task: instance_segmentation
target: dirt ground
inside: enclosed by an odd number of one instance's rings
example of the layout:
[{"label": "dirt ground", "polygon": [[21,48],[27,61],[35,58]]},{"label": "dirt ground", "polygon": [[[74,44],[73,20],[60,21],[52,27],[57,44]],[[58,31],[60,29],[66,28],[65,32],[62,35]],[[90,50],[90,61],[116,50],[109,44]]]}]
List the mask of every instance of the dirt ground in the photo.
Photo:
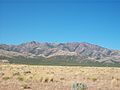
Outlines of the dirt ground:
[{"label": "dirt ground", "polygon": [[0,90],[72,90],[72,87],[73,83],[77,82],[78,83],[82,83],[86,85],[87,85],[87,90],[120,90],[120,68],[108,67],[81,67],[75,66],[77,67],[61,66],[41,66],[23,65],[16,65],[4,64],[0,64]]}]

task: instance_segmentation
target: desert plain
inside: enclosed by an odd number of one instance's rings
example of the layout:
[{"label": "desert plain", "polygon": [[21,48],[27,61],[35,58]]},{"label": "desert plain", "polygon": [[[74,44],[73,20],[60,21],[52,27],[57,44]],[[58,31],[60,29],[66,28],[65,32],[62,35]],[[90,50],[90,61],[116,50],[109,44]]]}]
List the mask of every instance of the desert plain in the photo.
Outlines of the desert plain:
[{"label": "desert plain", "polygon": [[87,90],[120,90],[120,68],[114,67],[90,67],[72,66],[49,66],[31,65],[25,65],[7,64],[0,64],[0,90],[72,90],[72,87],[73,83],[82,83],[86,85],[87,86]]}]

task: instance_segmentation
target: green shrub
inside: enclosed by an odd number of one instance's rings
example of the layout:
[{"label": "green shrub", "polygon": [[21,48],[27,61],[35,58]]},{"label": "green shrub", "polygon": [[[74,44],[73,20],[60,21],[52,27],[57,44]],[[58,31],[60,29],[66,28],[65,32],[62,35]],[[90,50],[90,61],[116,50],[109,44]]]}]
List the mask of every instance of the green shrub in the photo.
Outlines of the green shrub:
[{"label": "green shrub", "polygon": [[24,74],[30,74],[32,72],[30,71],[25,71]]},{"label": "green shrub", "polygon": [[94,82],[97,81],[97,78],[93,77],[95,78],[92,78],[93,83]]},{"label": "green shrub", "polygon": [[24,79],[25,78],[21,77],[16,78],[20,81],[24,81]]},{"label": "green shrub", "polygon": [[65,78],[61,77],[60,80],[65,80]]},{"label": "green shrub", "polygon": [[3,77],[3,80],[7,80],[11,78],[9,77]]},{"label": "green shrub", "polygon": [[93,81],[94,82],[98,80],[97,77],[95,77],[91,76],[93,77],[89,77],[86,79]]},{"label": "green shrub", "polygon": [[13,72],[13,76],[17,76],[21,74],[19,72],[15,72],[14,74]]},{"label": "green shrub", "polygon": [[87,90],[87,85],[83,83],[73,83],[72,88],[72,90]]},{"label": "green shrub", "polygon": [[26,84],[24,84],[22,85],[23,89],[30,89],[31,87]]}]

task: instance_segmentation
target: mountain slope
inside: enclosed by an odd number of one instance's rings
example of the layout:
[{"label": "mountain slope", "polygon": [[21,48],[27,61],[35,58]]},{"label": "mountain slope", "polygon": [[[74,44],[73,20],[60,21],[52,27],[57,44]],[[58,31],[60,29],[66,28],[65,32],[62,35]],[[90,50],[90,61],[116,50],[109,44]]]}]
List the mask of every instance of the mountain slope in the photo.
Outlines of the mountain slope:
[{"label": "mountain slope", "polygon": [[[66,43],[46,43],[48,42],[43,43],[32,41],[33,42],[29,42],[18,45],[12,45],[0,44],[0,56],[2,52],[9,53],[11,54],[3,54],[1,55],[3,56],[7,55],[8,56],[13,56],[13,57],[17,56],[21,56],[25,58],[27,57],[30,58],[40,58],[38,57],[49,58],[47,59],[51,58],[58,57],[60,56],[64,58],[65,57],[76,57],[76,59],[72,61],[76,61],[79,62],[89,60],[89,61],[109,63],[120,63],[120,51],[108,49],[100,46],[88,43],[83,42],[81,43],[76,42]],[[10,53],[14,53],[13,52],[17,54],[12,54]]]}]

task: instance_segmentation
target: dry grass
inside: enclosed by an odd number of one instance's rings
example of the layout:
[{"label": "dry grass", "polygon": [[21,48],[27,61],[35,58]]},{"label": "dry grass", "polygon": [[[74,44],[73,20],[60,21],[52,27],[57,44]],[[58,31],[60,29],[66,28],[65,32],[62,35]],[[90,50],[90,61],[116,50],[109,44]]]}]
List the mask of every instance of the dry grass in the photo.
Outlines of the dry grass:
[{"label": "dry grass", "polygon": [[0,90],[21,90],[25,89],[34,90],[71,90],[71,87],[74,82],[84,83],[86,84],[88,88],[87,90],[120,90],[120,68],[106,67],[78,67],[60,66],[39,66],[21,65],[13,65],[7,64],[5,65],[0,65],[0,72],[5,74],[1,74],[0,77]]}]

